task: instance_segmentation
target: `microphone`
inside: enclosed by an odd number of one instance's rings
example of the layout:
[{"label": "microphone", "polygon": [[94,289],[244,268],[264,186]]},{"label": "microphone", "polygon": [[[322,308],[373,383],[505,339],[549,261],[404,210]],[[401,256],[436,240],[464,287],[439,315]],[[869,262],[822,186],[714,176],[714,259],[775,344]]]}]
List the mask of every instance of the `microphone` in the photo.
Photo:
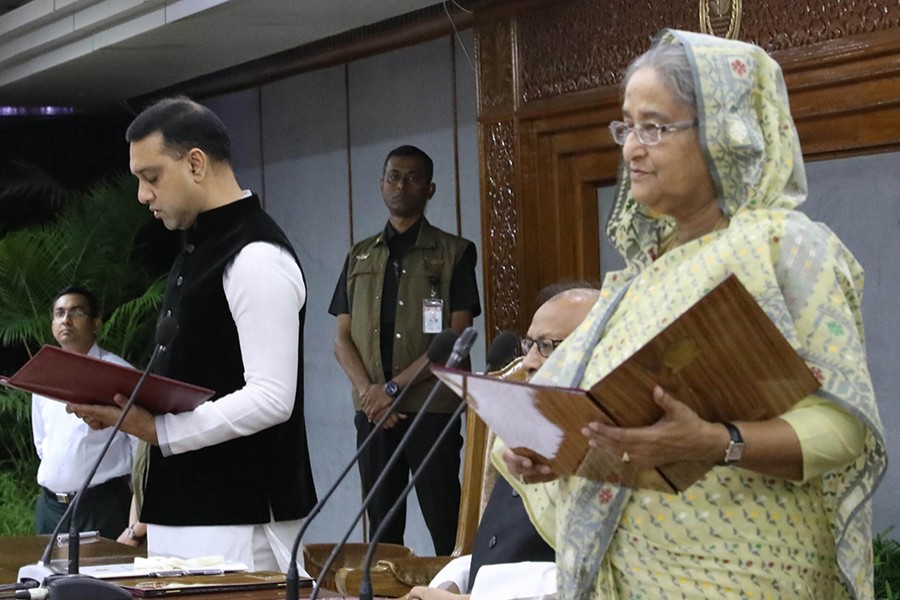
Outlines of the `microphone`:
[{"label": "microphone", "polygon": [[[423,418],[443,383],[437,380],[404,435],[400,440],[395,451],[372,486],[365,498],[360,509],[342,538],[332,551],[321,569],[322,575],[327,574],[331,566],[374,497],[375,492],[383,483],[390,471],[396,463],[409,441],[414,430]],[[455,342],[452,353],[444,366],[454,367],[462,360],[466,358],[477,337],[477,330],[473,327],[467,327]],[[321,584],[317,580],[314,585],[310,600],[317,600]]]},{"label": "microphone", "polygon": [[[286,600],[297,600],[299,596],[299,572],[297,566],[297,557],[301,541],[313,519],[319,514],[328,500],[356,463],[363,452],[369,445],[383,425],[399,404],[412,385],[404,388],[392,402],[375,425],[370,433],[360,445],[355,454],[323,497],[321,497],[308,514],[295,539],[292,547],[291,556],[286,578]],[[453,330],[448,328],[439,333],[431,342],[426,353],[428,361],[422,364],[412,377],[411,381],[415,381],[430,363],[438,363],[443,361],[450,355],[458,336]]]},{"label": "microphone", "polygon": [[[467,407],[466,402],[461,402],[446,425],[439,434],[431,448],[411,477],[407,485],[401,493],[384,518],[372,538],[363,565],[363,573],[359,593],[359,600],[373,600],[373,591],[371,581],[371,565],[380,539],[383,535],[387,525],[391,522],[435,453],[438,447],[453,428],[457,419]],[[492,342],[486,356],[486,367],[484,373],[492,371],[509,363],[516,354],[518,347],[518,336],[510,331],[504,331]]]},{"label": "microphone", "polygon": [[519,337],[513,331],[505,330],[498,335],[491,344],[486,355],[486,365],[484,373],[488,373],[506,366],[516,356],[519,349],[518,344]]},{"label": "microphone", "polygon": [[[132,406],[159,355],[164,352],[174,339],[178,332],[178,322],[173,316],[161,317],[157,325],[155,339],[156,345],[146,367],[138,381],[88,475],[57,524],[41,558],[36,565],[27,565],[19,570],[19,581],[33,580],[42,581],[49,591],[49,595],[56,600],[73,600],[89,597],[93,600],[126,600],[131,598],[130,593],[112,583],[89,577],[73,577],[79,575],[80,546],[79,533],[75,518],[80,501],[83,496]],[[59,533],[63,523],[70,515],[68,574],[61,574],[50,567],[54,541]]]},{"label": "microphone", "polygon": [[470,326],[465,329],[459,337],[453,347],[453,350],[447,363],[447,366],[453,366],[457,365],[467,357],[471,349],[478,334],[476,329]]}]

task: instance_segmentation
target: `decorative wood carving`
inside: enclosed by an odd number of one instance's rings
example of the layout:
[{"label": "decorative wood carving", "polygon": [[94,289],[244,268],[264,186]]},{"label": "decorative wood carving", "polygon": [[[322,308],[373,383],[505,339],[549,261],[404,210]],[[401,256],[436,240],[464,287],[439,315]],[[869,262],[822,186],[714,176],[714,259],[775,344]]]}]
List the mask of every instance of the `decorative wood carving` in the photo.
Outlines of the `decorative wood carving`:
[{"label": "decorative wood carving", "polygon": [[701,32],[731,39],[738,39],[740,34],[741,15],[742,9],[741,0],[699,0],[700,10],[700,26]]},{"label": "decorative wood carving", "polygon": [[[761,2],[741,8],[741,0],[707,0],[671,2],[620,0],[572,0],[554,3],[528,13],[517,15],[516,49],[521,77],[520,98],[524,103],[617,83],[628,63],[647,48],[653,35],[662,28],[669,27],[697,31],[704,30],[703,7],[714,5],[708,12],[709,17],[715,17],[720,6],[728,5],[727,15],[730,25],[740,28],[739,38],[758,44],[769,52],[900,27],[900,4],[894,0],[873,0],[853,2],[833,2],[826,0],[795,0],[791,2]],[[723,31],[713,24],[714,32],[723,36]],[[734,24],[730,21],[736,14],[738,19]]]},{"label": "decorative wood carving", "polygon": [[516,128],[511,120],[482,126],[484,166],[482,215],[485,297],[491,300],[487,302],[486,323],[486,336],[491,338],[504,329],[518,330],[520,323],[520,284],[518,248],[519,238],[518,213],[514,183],[516,162],[515,149]]},{"label": "decorative wood carving", "polygon": [[743,12],[741,39],[754,42],[770,52],[820,43],[900,27],[900,4],[895,0],[863,0],[852,2],[840,2],[825,0],[796,0],[792,2],[762,2]]},{"label": "decorative wood carving", "polygon": [[479,106],[482,114],[494,111],[511,112],[514,107],[514,91],[512,25],[509,20],[495,19],[478,25],[476,33],[477,47],[479,59]]},{"label": "decorative wood carving", "polygon": [[521,83],[521,100],[527,102],[617,83],[630,60],[648,48],[652,34],[666,26],[697,30],[697,6],[688,1],[672,2],[621,0],[573,0],[566,2],[558,2],[518,17],[517,46]]}]

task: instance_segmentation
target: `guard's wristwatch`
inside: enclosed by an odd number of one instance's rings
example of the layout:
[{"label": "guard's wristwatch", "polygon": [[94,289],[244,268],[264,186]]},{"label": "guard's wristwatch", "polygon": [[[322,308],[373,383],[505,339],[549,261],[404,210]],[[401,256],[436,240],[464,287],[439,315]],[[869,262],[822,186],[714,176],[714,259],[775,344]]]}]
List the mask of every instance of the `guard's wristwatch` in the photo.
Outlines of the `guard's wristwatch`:
[{"label": "guard's wristwatch", "polygon": [[728,430],[731,439],[725,452],[724,463],[727,464],[731,464],[737,462],[742,458],[744,447],[744,441],[740,431],[733,423],[723,423]]},{"label": "guard's wristwatch", "polygon": [[384,390],[387,395],[392,398],[396,398],[400,391],[400,388],[396,381],[392,380],[387,382],[384,386]]}]

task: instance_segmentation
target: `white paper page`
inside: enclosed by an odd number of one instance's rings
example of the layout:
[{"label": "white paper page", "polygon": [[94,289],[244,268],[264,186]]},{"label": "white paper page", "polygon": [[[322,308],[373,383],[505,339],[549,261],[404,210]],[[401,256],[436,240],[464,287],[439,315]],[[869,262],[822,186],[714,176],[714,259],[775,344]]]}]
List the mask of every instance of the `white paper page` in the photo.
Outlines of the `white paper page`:
[{"label": "white paper page", "polygon": [[179,570],[220,569],[224,572],[248,570],[244,563],[224,561],[220,555],[215,562],[202,559],[184,559],[161,557],[153,557],[149,558],[137,557],[134,562],[92,566],[82,566],[79,570],[81,574],[101,579],[148,576],[152,573]]},{"label": "white paper page", "polygon": [[[525,447],[551,460],[555,458],[564,438],[564,431],[544,416],[535,404],[532,392],[527,386],[511,384],[497,379],[497,386],[492,386],[493,381],[484,377],[477,380],[469,379],[470,384],[478,385],[480,397],[482,392],[489,392],[491,387],[497,387],[497,396],[485,398],[480,402],[474,401],[470,396],[465,399],[475,407],[477,413],[507,446],[511,448]],[[443,371],[436,373],[453,391],[462,396],[464,374]]]}]

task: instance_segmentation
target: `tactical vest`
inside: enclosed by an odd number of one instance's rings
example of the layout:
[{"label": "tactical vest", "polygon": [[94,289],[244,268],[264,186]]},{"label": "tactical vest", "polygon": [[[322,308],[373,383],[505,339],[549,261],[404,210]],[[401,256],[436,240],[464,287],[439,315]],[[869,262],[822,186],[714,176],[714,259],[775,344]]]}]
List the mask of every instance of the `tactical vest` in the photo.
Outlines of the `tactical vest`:
[{"label": "tactical vest", "polygon": [[[423,300],[430,298],[443,299],[442,329],[450,326],[450,286],[454,267],[471,241],[446,233],[434,227],[424,218],[415,245],[403,256],[398,288],[393,347],[392,373],[396,376],[427,351],[434,334],[423,333]],[[351,319],[351,336],[372,382],[385,383],[380,347],[381,299],[385,269],[389,258],[388,244],[380,233],[354,245],[349,255],[347,274],[347,288]],[[434,384],[436,378],[428,377],[406,393],[397,410],[403,413],[418,412]],[[460,401],[459,397],[444,386],[429,407],[428,412],[452,413]],[[360,411],[361,403],[357,391],[353,390],[354,408]]]}]

